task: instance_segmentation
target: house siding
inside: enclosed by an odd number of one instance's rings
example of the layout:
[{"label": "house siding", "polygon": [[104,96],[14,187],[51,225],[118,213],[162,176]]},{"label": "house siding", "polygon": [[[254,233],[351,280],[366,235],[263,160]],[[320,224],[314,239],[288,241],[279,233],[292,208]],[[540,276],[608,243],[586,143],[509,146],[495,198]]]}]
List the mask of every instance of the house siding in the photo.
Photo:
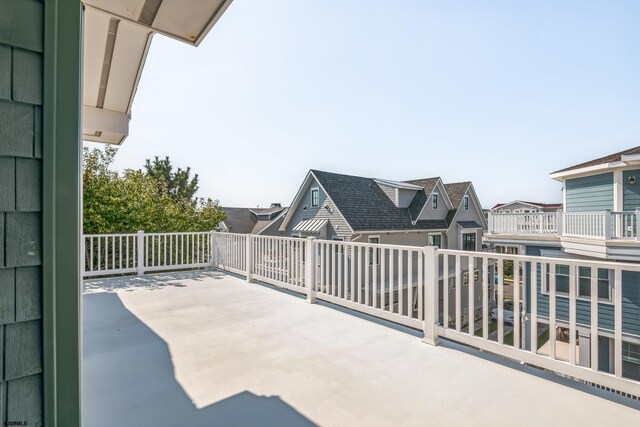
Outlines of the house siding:
[{"label": "house siding", "polygon": [[[328,197],[316,180],[312,178],[312,182],[308,184],[303,193],[301,201],[295,211],[287,214],[291,216],[285,230],[284,235],[290,237],[293,233],[293,229],[300,221],[314,219],[327,219],[328,223],[324,232],[319,235],[313,235],[316,237],[330,239],[334,237],[340,237],[349,240],[352,234],[347,222],[342,216],[334,204]],[[319,207],[311,207],[311,190],[314,188],[319,188]],[[306,204],[307,210],[302,209]],[[324,208],[327,205],[329,209]]]},{"label": "house siding", "polygon": [[432,206],[433,194],[429,195],[424,208],[417,219],[424,220],[445,219],[449,211],[449,207],[445,201],[445,197],[446,192],[441,183],[439,183],[433,191],[438,194],[438,208],[433,210]]},{"label": "house siding", "polygon": [[[463,229],[457,225],[457,221],[474,221],[482,226],[483,220],[478,213],[478,209],[474,208],[475,200],[467,193],[465,194],[469,195],[469,210],[466,211],[462,209],[462,201],[454,219],[454,221],[451,225],[447,233],[448,249],[461,250],[460,243],[462,234],[470,233],[474,231]],[[483,230],[476,230],[476,237],[477,249],[481,248],[483,234]]]},{"label": "house siding", "polygon": [[378,184],[382,190],[393,203],[397,205],[396,194],[396,188],[390,186],[379,184]]},{"label": "house siding", "polygon": [[31,0],[0,0],[0,425],[17,420],[32,426],[43,426],[43,399],[42,286],[41,268],[42,256],[42,131],[43,43],[43,2]]},{"label": "house siding", "polygon": [[613,172],[573,179],[565,180],[566,203],[565,212],[602,211],[609,209],[613,209]]},{"label": "house siding", "polygon": [[[622,329],[624,333],[640,336],[640,273],[623,271],[622,278]],[[598,303],[598,326],[609,331],[613,331],[614,325],[614,308],[612,304]],[[576,321],[578,325],[589,327],[591,323],[591,317],[590,312],[591,304],[588,300],[577,299],[576,304]],[[537,314],[544,317],[549,317],[549,296],[542,293],[540,277],[540,265],[537,263]],[[569,301],[567,297],[556,296],[556,320],[569,322]],[[558,250],[555,248],[540,246],[527,246],[526,254],[532,256],[540,256],[542,250]],[[530,276],[531,268],[530,263],[527,263],[526,274],[527,289],[530,293],[531,281]],[[527,312],[531,313],[531,307],[527,305]]]},{"label": "house siding", "polygon": [[417,192],[417,191],[414,190],[400,189],[398,191],[399,196],[399,200],[398,201],[397,206],[401,208],[408,208],[413,200]]},{"label": "house siding", "polygon": [[[635,170],[631,170],[623,171],[623,211],[634,211],[640,207],[640,168]],[[633,186],[629,182],[629,177],[635,177],[636,182]]]}]

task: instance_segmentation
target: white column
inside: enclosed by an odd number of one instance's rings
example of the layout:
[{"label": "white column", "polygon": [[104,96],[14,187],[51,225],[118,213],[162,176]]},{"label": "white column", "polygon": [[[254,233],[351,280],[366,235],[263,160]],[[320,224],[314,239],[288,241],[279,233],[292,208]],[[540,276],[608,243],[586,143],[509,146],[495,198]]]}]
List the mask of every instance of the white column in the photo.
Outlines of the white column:
[{"label": "white column", "polygon": [[618,170],[613,172],[613,176],[614,180],[613,185],[613,212],[623,212],[623,170]]},{"label": "white column", "polygon": [[316,253],[315,237],[307,237],[305,244],[305,255],[306,259],[305,268],[305,286],[307,295],[306,302],[310,304],[316,302],[315,279],[316,268],[317,264]]},{"label": "white column", "polygon": [[144,238],[144,231],[138,231],[137,234],[137,275],[144,275],[145,259],[145,253],[146,253],[145,249]]},{"label": "white column", "polygon": [[248,234],[246,239],[245,252],[245,259],[246,263],[245,267],[246,271],[246,282],[250,284],[252,280],[253,260],[253,234]]},{"label": "white column", "polygon": [[561,237],[563,232],[563,214],[562,210],[558,210],[556,213],[556,233],[558,237]]},{"label": "white column", "polygon": [[[425,256],[425,279],[424,284],[425,288],[424,325],[424,335],[423,342],[433,345],[439,345],[437,329],[438,313],[438,278],[439,274],[438,267],[438,258],[437,247],[433,246],[425,246],[424,252],[421,256]],[[469,277],[471,282],[473,276]],[[447,276],[446,271],[443,277]]]}]

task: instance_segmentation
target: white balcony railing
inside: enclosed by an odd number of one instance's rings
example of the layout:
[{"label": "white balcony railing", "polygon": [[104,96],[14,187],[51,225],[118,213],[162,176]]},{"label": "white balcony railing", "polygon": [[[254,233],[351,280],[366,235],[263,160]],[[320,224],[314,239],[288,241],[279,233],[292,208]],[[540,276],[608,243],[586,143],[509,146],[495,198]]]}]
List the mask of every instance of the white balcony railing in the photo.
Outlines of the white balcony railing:
[{"label": "white balcony railing", "polygon": [[[578,379],[638,396],[640,384],[624,358],[623,347],[640,339],[637,323],[628,319],[634,314],[623,307],[623,279],[629,272],[640,273],[640,265],[619,263],[438,249],[432,246],[421,247],[250,235],[211,232],[147,234],[141,233],[124,235],[93,235],[84,237],[84,277],[210,267],[245,276],[247,282],[258,281],[271,284],[304,295],[309,303],[321,300],[406,326],[423,330],[425,342],[437,345],[439,336]],[[611,372],[600,371],[600,337],[610,339]],[[627,224],[632,230],[635,223],[628,214],[618,214],[615,224]],[[527,283],[540,283],[539,287],[523,286]],[[507,280],[508,270],[514,279]]]},{"label": "white balcony railing", "polygon": [[601,240],[625,239],[630,240],[639,239],[638,228],[640,211],[630,212],[618,212],[603,211],[599,212],[569,212],[547,213],[497,213],[489,214],[489,234],[530,235],[551,235]]}]

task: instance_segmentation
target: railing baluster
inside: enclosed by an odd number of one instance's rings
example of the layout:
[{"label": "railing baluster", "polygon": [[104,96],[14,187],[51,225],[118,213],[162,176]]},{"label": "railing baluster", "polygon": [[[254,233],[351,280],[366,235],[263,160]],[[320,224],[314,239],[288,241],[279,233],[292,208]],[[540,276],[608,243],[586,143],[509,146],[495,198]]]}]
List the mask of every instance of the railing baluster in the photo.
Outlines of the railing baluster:
[{"label": "railing baluster", "polygon": [[[424,265],[424,254],[416,251],[417,260],[418,264],[417,269],[418,269],[417,274],[418,281],[417,285],[418,303],[418,311],[417,315],[419,320],[424,320],[424,295],[423,291],[424,283],[423,281],[425,276]],[[430,307],[439,307],[438,303],[433,301],[429,301]],[[436,257],[436,261],[435,263],[437,269],[439,265],[437,254]],[[438,318],[438,313],[436,313],[436,322]],[[436,273],[436,279],[438,281],[438,276]],[[438,286],[438,282],[436,281],[436,286]]]},{"label": "railing baluster", "polygon": [[455,292],[455,317],[456,315],[455,324],[456,332],[460,332],[462,327],[461,322],[462,312],[461,289],[462,285],[461,276],[462,275],[461,268],[461,256],[456,254],[455,259],[455,283],[456,287]]},{"label": "railing baluster", "polygon": [[[549,279],[548,283],[549,297],[549,355],[552,359],[556,359],[556,333],[557,303],[556,269],[557,269],[555,262],[550,264],[546,264],[545,267],[549,269]],[[544,272],[543,277],[547,276]]]},{"label": "railing baluster", "polygon": [[398,295],[397,299],[398,307],[397,313],[401,315],[403,314],[403,287],[404,283],[403,278],[403,250],[398,248]]},{"label": "railing baluster", "polygon": [[372,260],[371,259],[371,255],[372,247],[366,247],[365,250],[364,276],[364,304],[369,306],[369,290],[370,284],[369,282],[370,276],[369,272]]},{"label": "railing baluster", "polygon": [[531,305],[530,332],[531,330],[530,342],[531,352],[537,355],[537,263],[532,261],[531,260],[530,265],[531,272],[530,270],[530,297]]},{"label": "railing baluster", "polygon": [[394,249],[389,249],[389,312],[393,314],[394,310],[395,287],[394,262]]},{"label": "railing baluster", "polygon": [[475,335],[475,257],[471,255],[468,259],[469,266],[468,301],[468,326],[469,334],[473,336]]},{"label": "railing baluster", "polygon": [[442,325],[446,328],[449,328],[449,254],[443,254],[443,261],[442,278],[443,284],[442,288],[443,296],[443,321]]},{"label": "railing baluster", "polygon": [[514,328],[513,339],[514,348],[520,349],[521,345],[521,322],[522,316],[524,309],[524,305],[520,303],[521,296],[520,291],[520,262],[517,260],[513,260],[513,276],[514,298],[514,317],[513,324]]},{"label": "railing baluster", "polygon": [[569,343],[570,347],[569,357],[569,361],[572,365],[576,365],[576,336],[577,332],[576,327],[576,308],[577,278],[579,277],[578,270],[578,266],[573,265],[570,267],[569,310],[569,325],[570,339]]},{"label": "railing baluster", "polygon": [[598,303],[599,299],[598,290],[598,269],[594,267],[591,267],[591,273],[590,294],[591,292],[590,303],[591,324],[590,331],[590,351],[591,355],[590,366],[592,370],[599,370],[598,351],[598,335],[599,337],[598,328]]},{"label": "railing baluster", "polygon": [[500,259],[498,265],[498,300],[497,304],[498,312],[497,326],[498,336],[498,343],[503,344],[504,340],[504,259]]},{"label": "railing baluster", "polygon": [[622,333],[622,288],[623,284],[622,279],[622,272],[621,268],[615,268],[614,271],[614,375],[619,378],[622,377],[622,344],[623,340]]},{"label": "railing baluster", "polygon": [[411,319],[413,316],[413,296],[414,292],[413,287],[413,251],[408,250],[406,251],[407,259],[407,316]]},{"label": "railing baluster", "polygon": [[387,282],[386,275],[386,265],[387,249],[382,247],[381,252],[381,263],[380,286],[380,309],[385,310],[386,298],[387,287],[386,282]]},{"label": "railing baluster", "polygon": [[[489,330],[489,262],[489,258],[485,256],[482,259],[482,277],[481,275],[482,283],[482,323],[483,339],[488,340]],[[514,276],[516,275],[514,267]],[[514,284],[514,291],[515,289],[515,282]]]}]

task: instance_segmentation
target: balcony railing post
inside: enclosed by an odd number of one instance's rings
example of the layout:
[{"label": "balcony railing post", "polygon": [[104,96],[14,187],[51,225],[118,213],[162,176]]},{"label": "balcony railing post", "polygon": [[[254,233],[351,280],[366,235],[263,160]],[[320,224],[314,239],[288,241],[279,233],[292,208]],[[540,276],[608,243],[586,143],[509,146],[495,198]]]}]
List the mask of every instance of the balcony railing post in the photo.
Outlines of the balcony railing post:
[{"label": "balcony railing post", "polygon": [[[425,246],[423,255],[425,258],[425,270],[423,273],[425,276],[424,287],[425,285],[424,326],[424,333],[423,342],[433,345],[438,345],[439,343],[437,328],[438,316],[438,281],[439,271],[437,246]],[[446,272],[443,274],[446,276]]]},{"label": "balcony railing post", "polygon": [[252,234],[248,234],[246,239],[245,252],[245,256],[246,266],[245,264],[246,272],[246,282],[252,282],[253,258],[253,243],[254,237]]},{"label": "balcony railing post", "polygon": [[559,209],[556,213],[556,233],[559,238],[563,235],[563,212]]},{"label": "balcony railing post", "polygon": [[635,213],[635,225],[633,228],[633,232],[635,232],[635,239],[636,241],[640,241],[640,208],[636,208]]},{"label": "balcony railing post", "polygon": [[611,210],[606,209],[604,214],[603,223],[604,230],[603,231],[603,236],[604,240],[611,240],[612,218],[612,214]]},{"label": "balcony railing post", "polygon": [[144,239],[144,231],[138,231],[136,237],[137,235],[137,274],[140,276],[144,274],[145,267],[146,263],[146,256],[145,258],[146,251]]},{"label": "balcony railing post", "polygon": [[214,255],[214,239],[215,231],[213,230],[209,232],[209,260],[212,269],[216,267]]},{"label": "balcony railing post", "polygon": [[306,260],[305,269],[305,285],[307,297],[305,302],[312,303],[316,302],[315,281],[315,275],[317,263],[316,256],[316,252],[315,237],[308,237],[305,241],[305,256]]}]

